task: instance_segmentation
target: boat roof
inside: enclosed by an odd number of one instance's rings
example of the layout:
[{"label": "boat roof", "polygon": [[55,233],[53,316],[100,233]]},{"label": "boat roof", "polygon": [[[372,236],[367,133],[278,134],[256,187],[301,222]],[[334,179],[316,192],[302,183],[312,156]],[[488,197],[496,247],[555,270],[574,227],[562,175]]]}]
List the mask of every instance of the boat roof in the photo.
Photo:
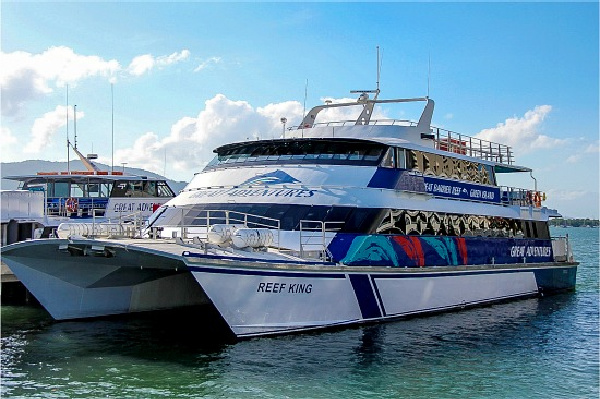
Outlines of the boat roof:
[{"label": "boat roof", "polygon": [[460,159],[492,166],[497,173],[529,172],[533,169],[522,166],[511,164],[505,164],[472,157],[464,154],[446,151],[424,146],[405,139],[392,137],[370,137],[366,138],[346,137],[315,136],[309,137],[298,137],[237,142],[229,143],[216,148],[213,152],[217,153],[223,151],[251,144],[261,143],[268,144],[282,143],[296,141],[332,141],[332,140],[344,142],[367,142],[381,144],[387,146],[422,151],[447,156],[451,156]]},{"label": "boat roof", "polygon": [[126,181],[136,180],[143,181],[161,181],[166,182],[166,178],[152,177],[140,175],[124,174],[120,172],[41,172],[36,173],[38,174],[24,175],[4,176],[3,179],[6,179],[20,181],[26,181],[32,183],[43,183],[49,180],[63,180],[99,183],[105,182]]}]

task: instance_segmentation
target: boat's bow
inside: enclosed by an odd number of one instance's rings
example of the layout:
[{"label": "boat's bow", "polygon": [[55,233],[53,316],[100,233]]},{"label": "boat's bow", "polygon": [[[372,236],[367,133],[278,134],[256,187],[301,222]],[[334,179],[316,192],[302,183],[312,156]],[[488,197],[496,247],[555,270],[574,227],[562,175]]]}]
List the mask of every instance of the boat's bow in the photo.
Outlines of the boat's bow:
[{"label": "boat's bow", "polygon": [[56,320],[93,317],[124,313],[164,309],[204,304],[207,300],[203,291],[177,256],[150,246],[141,247],[127,242],[119,243],[97,240],[42,239],[25,241],[2,248],[2,259],[19,279]]}]

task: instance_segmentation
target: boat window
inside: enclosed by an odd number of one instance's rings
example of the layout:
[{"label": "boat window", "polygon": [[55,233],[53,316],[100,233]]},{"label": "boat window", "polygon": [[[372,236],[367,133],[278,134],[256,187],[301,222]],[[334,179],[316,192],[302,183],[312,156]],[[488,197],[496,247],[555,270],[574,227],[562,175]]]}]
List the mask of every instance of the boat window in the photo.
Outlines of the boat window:
[{"label": "boat window", "polygon": [[[437,176],[451,179],[472,181],[480,184],[495,185],[496,181],[492,166],[471,161],[465,160],[443,155],[414,150],[405,150],[405,168],[412,171],[419,172],[427,176]],[[398,155],[399,163],[401,155]]]},{"label": "boat window", "polygon": [[69,197],[70,193],[69,187],[69,183],[65,182],[57,182],[53,184],[54,188],[52,195],[54,197],[60,197],[64,198]]},{"label": "boat window", "polygon": [[397,160],[396,161],[396,165],[397,167],[402,169],[406,169],[406,159],[405,150],[401,148],[397,148],[396,150],[397,156],[396,155]]},{"label": "boat window", "polygon": [[175,195],[174,193],[168,185],[164,182],[157,182],[157,185],[158,197],[174,197]]},{"label": "boat window", "polygon": [[395,149],[390,147],[386,152],[382,160],[381,165],[383,167],[389,168],[393,168],[395,167],[394,156],[395,158],[394,150]]},{"label": "boat window", "polygon": [[216,158],[208,164],[206,168],[212,168],[218,166],[230,166],[233,162],[237,165],[241,163],[252,162],[269,164],[274,163],[349,163],[365,165],[377,165],[381,158],[385,148],[382,144],[359,140],[313,139],[294,139],[292,140],[277,140],[270,142],[251,142],[225,146],[217,150],[218,154]]},{"label": "boat window", "polygon": [[[114,184],[110,194],[110,197],[122,197],[131,196],[131,189],[128,181],[119,181]],[[129,191],[129,195],[127,195],[128,193],[128,189]]]},{"label": "boat window", "polygon": [[70,197],[71,197],[79,198],[87,196],[85,192],[85,184],[83,183],[74,183],[76,184],[71,184],[70,191]]},{"label": "boat window", "polygon": [[156,197],[157,195],[157,191],[156,182],[154,181],[145,181],[143,185],[143,192],[142,196],[147,197]]},{"label": "boat window", "polygon": [[110,192],[110,184],[105,184],[91,183],[87,185],[87,195],[88,197],[99,198],[107,198]]}]

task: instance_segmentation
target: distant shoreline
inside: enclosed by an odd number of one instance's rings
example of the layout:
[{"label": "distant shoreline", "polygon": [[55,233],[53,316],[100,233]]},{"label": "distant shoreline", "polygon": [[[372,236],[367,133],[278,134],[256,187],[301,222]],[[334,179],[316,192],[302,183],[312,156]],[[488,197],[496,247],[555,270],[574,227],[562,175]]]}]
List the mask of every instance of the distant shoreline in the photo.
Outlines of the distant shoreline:
[{"label": "distant shoreline", "polygon": [[598,227],[600,224],[600,220],[590,219],[552,219],[548,222],[550,226],[566,227]]}]

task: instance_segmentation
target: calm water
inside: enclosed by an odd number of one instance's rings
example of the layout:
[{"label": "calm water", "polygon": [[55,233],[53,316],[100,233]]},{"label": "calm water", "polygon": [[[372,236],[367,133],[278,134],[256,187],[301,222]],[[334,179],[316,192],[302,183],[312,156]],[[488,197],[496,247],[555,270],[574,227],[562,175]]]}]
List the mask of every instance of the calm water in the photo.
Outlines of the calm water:
[{"label": "calm water", "polygon": [[598,228],[556,228],[553,235],[570,235],[580,265],[576,292],[385,324],[328,332],[252,340],[234,344],[222,342],[214,336],[206,337],[196,330],[191,316],[176,318],[172,316],[125,318],[86,322],[53,322],[45,311],[39,308],[2,306],[1,398],[185,398],[212,397],[241,398],[531,398],[599,398],[599,257]]}]

